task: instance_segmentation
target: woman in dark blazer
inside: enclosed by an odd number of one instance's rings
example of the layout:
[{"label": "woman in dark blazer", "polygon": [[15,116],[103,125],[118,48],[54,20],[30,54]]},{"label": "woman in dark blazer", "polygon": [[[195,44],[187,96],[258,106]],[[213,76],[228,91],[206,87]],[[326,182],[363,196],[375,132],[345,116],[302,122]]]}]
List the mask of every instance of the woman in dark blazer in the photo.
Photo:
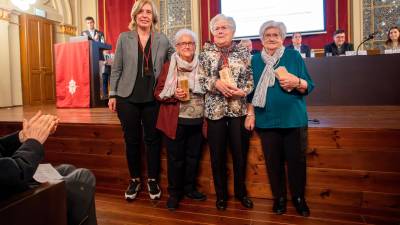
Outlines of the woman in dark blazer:
[{"label": "woman in dark blazer", "polygon": [[161,190],[158,185],[159,181],[160,154],[161,140],[159,132],[156,129],[156,121],[159,107],[153,95],[155,85],[163,65],[168,59],[172,53],[173,49],[165,35],[154,31],[158,20],[157,10],[154,3],[150,0],[139,0],[134,3],[131,13],[132,22],[128,25],[131,31],[120,34],[118,41],[110,79],[110,99],[108,104],[110,111],[117,112],[123,129],[126,148],[126,155],[131,178],[130,183],[125,193],[125,199],[130,200],[135,199],[140,188],[141,184],[140,178],[141,158],[140,152],[141,134],[142,128],[144,132],[144,142],[146,146],[147,158],[148,180],[147,185],[149,193],[151,199],[156,199],[161,197]]}]

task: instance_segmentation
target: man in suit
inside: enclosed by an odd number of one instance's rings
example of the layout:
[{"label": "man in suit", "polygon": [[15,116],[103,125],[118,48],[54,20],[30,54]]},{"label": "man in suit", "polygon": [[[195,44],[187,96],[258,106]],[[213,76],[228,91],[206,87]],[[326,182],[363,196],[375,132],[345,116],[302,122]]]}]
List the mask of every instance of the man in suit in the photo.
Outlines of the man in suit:
[{"label": "man in suit", "polygon": [[104,62],[105,62],[104,66],[104,70],[102,74],[102,93],[103,99],[107,99],[108,98],[108,94],[109,80],[111,73],[111,68],[113,61],[113,53],[112,55],[109,51],[105,50],[103,53],[104,57]]},{"label": "man in suit", "polygon": [[81,35],[83,36],[87,36],[91,38],[92,40],[99,41],[103,43],[105,43],[104,33],[96,29],[95,28],[95,22],[93,17],[89,16],[85,18],[86,23],[87,27],[87,30],[82,31]]},{"label": "man in suit", "polygon": [[[33,187],[34,182],[33,177],[40,162],[44,157],[44,150],[43,145],[49,135],[55,131],[58,123],[58,118],[51,115],[43,115],[40,111],[28,121],[24,119],[22,130],[0,138],[0,199],[4,199],[17,192],[20,192]],[[95,177],[88,169],[77,169],[71,165],[62,165],[56,168],[58,172],[62,175],[66,185],[67,213],[68,225],[82,224],[91,225],[97,225],[94,197],[95,191]]]},{"label": "man in suit", "polygon": [[306,57],[310,57],[310,53],[311,51],[309,46],[302,44],[302,37],[301,33],[297,32],[292,34],[292,44],[288,45],[286,48],[290,49],[294,49],[298,51],[299,53],[304,54],[305,54]]},{"label": "man in suit", "polygon": [[332,55],[330,56],[344,55],[346,51],[352,51],[355,49],[354,48],[353,44],[345,42],[345,31],[341,29],[339,29],[334,32],[333,37],[334,42],[331,43],[327,45],[325,45],[324,50],[325,56],[327,56]]}]

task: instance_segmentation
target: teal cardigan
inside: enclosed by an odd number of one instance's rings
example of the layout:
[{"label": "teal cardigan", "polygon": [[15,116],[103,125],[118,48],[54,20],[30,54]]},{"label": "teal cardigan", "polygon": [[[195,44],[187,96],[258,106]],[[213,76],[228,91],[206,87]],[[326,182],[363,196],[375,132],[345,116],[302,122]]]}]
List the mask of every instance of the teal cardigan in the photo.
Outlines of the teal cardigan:
[{"label": "teal cardigan", "polygon": [[[306,66],[300,54],[296,50],[286,49],[278,64],[275,68],[282,66],[286,67],[287,71],[307,81],[308,85],[308,90],[304,93],[299,93],[296,89],[290,92],[287,92],[280,87],[278,79],[275,79],[275,83],[272,87],[268,87],[266,104],[264,108],[255,107],[255,120],[256,118],[255,126],[258,128],[289,128],[304,127],[308,125],[308,118],[306,108],[306,104],[303,97],[307,95],[314,89],[314,84],[308,73]],[[256,53],[252,58],[252,65],[254,84],[254,90],[255,90],[265,66],[260,53]],[[254,92],[248,96],[249,103],[253,99]]]}]

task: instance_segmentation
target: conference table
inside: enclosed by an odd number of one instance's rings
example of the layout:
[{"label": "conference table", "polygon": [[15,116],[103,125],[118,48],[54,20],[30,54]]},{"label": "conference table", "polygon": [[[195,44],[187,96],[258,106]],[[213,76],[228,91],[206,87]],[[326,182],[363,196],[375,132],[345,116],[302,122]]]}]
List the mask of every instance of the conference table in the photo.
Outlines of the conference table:
[{"label": "conference table", "polygon": [[306,58],[305,62],[310,75],[315,83],[315,89],[306,99],[308,105],[320,106],[325,105],[400,105],[400,54],[389,54],[385,55],[358,56],[338,56],[318,58]]}]

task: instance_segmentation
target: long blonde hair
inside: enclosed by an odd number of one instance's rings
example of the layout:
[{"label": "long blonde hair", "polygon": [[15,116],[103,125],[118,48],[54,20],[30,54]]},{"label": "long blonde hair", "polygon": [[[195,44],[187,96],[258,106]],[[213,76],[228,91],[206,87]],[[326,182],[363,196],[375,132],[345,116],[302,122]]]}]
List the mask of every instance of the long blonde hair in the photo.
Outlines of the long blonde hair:
[{"label": "long blonde hair", "polygon": [[155,31],[155,27],[159,20],[158,17],[158,13],[157,8],[155,4],[152,0],[137,0],[134,4],[131,11],[131,21],[128,26],[129,29],[132,30],[137,30],[137,24],[135,20],[140,11],[145,4],[149,4],[151,6],[152,10],[152,24],[151,28],[154,32]]}]

